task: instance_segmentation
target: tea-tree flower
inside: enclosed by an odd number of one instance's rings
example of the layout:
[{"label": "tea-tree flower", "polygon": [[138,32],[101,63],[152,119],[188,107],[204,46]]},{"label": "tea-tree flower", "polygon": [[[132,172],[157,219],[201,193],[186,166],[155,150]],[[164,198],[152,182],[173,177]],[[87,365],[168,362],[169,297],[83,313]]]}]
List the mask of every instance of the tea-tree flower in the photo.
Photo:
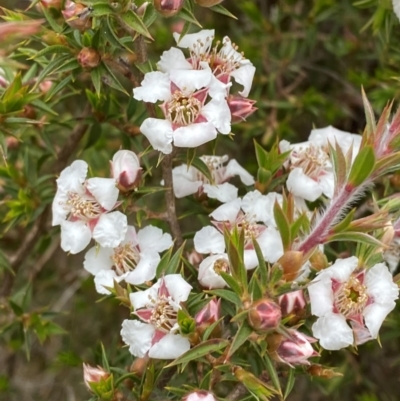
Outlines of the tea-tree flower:
[{"label": "tea-tree flower", "polygon": [[160,279],[150,288],[144,291],[140,291],[130,294],[130,300],[134,309],[134,314],[141,320],[124,320],[122,326],[121,335],[124,342],[129,346],[129,350],[134,356],[143,357],[148,354],[149,357],[159,359],[175,359],[191,348],[189,340],[179,334],[179,327],[177,321],[177,313],[181,308],[180,303],[186,301],[192,288],[179,274],[167,275]]},{"label": "tea-tree flower", "polygon": [[207,257],[200,263],[199,268],[198,279],[200,284],[204,287],[209,289],[222,288],[226,286],[227,284],[220,274],[222,272],[230,274],[230,268],[228,256],[226,253],[218,253]]},{"label": "tea-tree flower", "polygon": [[338,350],[354,343],[359,344],[370,338],[377,338],[379,329],[386,316],[395,306],[395,301],[398,297],[399,289],[393,281],[386,265],[382,263],[377,264],[369,269],[358,269],[358,259],[354,257],[339,259],[330,267],[320,272],[308,287],[310,298],[312,314],[317,315],[318,319],[312,328],[314,337],[318,338],[322,347],[329,350]]},{"label": "tea-tree flower", "polygon": [[213,394],[207,391],[203,390],[198,390],[190,393],[186,395],[182,398],[182,401],[216,401],[216,399]]},{"label": "tea-tree flower", "polygon": [[137,187],[140,180],[141,174],[141,169],[139,159],[135,153],[131,151],[127,150],[120,150],[114,154],[113,159],[110,163],[111,167],[112,175],[116,181],[119,189],[124,192],[127,192]]},{"label": "tea-tree flower", "polygon": [[127,230],[127,217],[119,211],[112,211],[116,206],[119,192],[114,179],[110,178],[86,178],[88,167],[87,163],[78,159],[62,171],[57,181],[57,191],[52,205],[53,213],[52,225],[61,225],[61,246],[63,250],[74,254],[83,250],[89,243],[92,237],[103,247],[116,247],[123,239]]},{"label": "tea-tree flower", "polygon": [[345,155],[352,147],[353,161],[359,150],[361,142],[361,136],[342,131],[330,126],[325,128],[312,130],[307,142],[296,144],[289,144],[289,142],[284,140],[280,142],[280,150],[283,152],[290,150],[289,163],[290,171],[286,185],[289,190],[295,195],[309,201],[314,201],[323,194],[329,199],[333,197],[334,189],[334,174],[329,154],[329,144],[335,147],[337,143]]},{"label": "tea-tree flower", "polygon": [[175,196],[181,198],[196,193],[200,196],[203,192],[210,198],[215,198],[222,202],[226,202],[231,201],[237,198],[238,189],[234,186],[226,182],[233,176],[238,175],[245,185],[254,185],[254,178],[248,172],[233,159],[224,165],[229,159],[227,155],[222,156],[203,156],[199,158],[205,163],[209,170],[212,182],[206,176],[193,166],[188,166],[184,164],[173,169],[173,184]]},{"label": "tea-tree flower", "polygon": [[110,293],[106,287],[113,287],[114,281],[119,282],[123,280],[131,284],[138,285],[155,278],[156,269],[160,259],[159,253],[171,247],[173,244],[171,236],[167,233],[163,233],[161,229],[150,225],[142,229],[137,232],[133,226],[129,226],[124,239],[118,246],[113,248],[95,247],[91,248],[86,254],[84,264],[85,269],[95,276],[95,283],[97,292],[104,294]]}]

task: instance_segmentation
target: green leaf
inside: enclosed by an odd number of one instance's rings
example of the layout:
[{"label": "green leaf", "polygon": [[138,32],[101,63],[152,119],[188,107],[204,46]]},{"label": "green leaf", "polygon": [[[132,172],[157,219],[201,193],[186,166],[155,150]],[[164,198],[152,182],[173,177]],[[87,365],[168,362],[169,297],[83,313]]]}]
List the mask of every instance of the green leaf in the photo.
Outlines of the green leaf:
[{"label": "green leaf", "polygon": [[[185,7],[181,9],[181,10],[177,15],[177,17],[181,18],[186,21],[190,23],[192,23],[196,25],[200,28],[202,28],[202,26],[198,21],[194,15],[188,8]],[[179,40],[178,43],[179,45]]]},{"label": "green leaf", "polygon": [[283,396],[282,395],[282,392],[280,383],[278,375],[275,367],[272,362],[267,353],[264,356],[263,360],[264,362],[272,382],[279,395]]},{"label": "green leaf", "polygon": [[211,9],[209,10],[215,11],[213,12],[219,13],[223,15],[227,16],[236,20],[238,19],[236,16],[229,12],[226,8],[219,4],[209,8]]},{"label": "green leaf", "polygon": [[361,148],[353,163],[349,176],[348,181],[352,186],[357,187],[364,183],[366,179],[370,176],[374,169],[375,165],[375,158],[374,149],[370,146],[365,146]]},{"label": "green leaf", "polygon": [[120,41],[118,37],[114,31],[112,26],[111,23],[110,17],[107,16],[107,17],[103,22],[101,31],[104,36],[110,44],[116,47],[116,48],[125,47]]},{"label": "green leaf", "polygon": [[0,249],[0,270],[2,269],[6,270],[14,275],[15,274],[8,259],[2,251]]},{"label": "green leaf", "polygon": [[56,20],[52,17],[51,13],[48,8],[42,5],[41,7],[41,11],[42,11],[44,15],[51,27],[53,31],[54,31],[59,34],[60,33],[62,32],[62,26],[58,24]]},{"label": "green leaf", "polygon": [[238,330],[235,335],[233,339],[228,353],[227,358],[228,359],[248,340],[250,335],[253,333],[253,329],[251,328],[247,322],[247,320],[245,320],[241,322],[241,323]]},{"label": "green leaf", "polygon": [[60,57],[56,57],[51,61],[49,63],[41,72],[37,78],[36,82],[34,86],[31,91],[32,93],[44,79],[48,77],[60,66],[67,60],[69,61],[70,59],[69,55],[65,55]]},{"label": "green leaf", "polygon": [[102,81],[111,87],[120,91],[128,96],[130,96],[129,94],[121,84],[119,80],[116,78],[114,74],[109,67],[106,62],[102,62],[99,66],[100,69],[103,73]]},{"label": "green leaf", "polygon": [[101,346],[102,362],[102,367],[108,372],[110,372],[110,368],[107,356],[105,350],[104,346],[101,342]]},{"label": "green leaf", "polygon": [[186,244],[186,242],[184,242],[181,246],[175,253],[170,260],[166,269],[165,274],[173,274],[177,273],[181,265],[183,251]]},{"label": "green leaf", "polygon": [[220,272],[221,277],[223,278],[228,285],[239,297],[242,296],[243,292],[243,290],[239,284],[236,279],[235,279],[229,274],[224,272]]},{"label": "green leaf", "polygon": [[215,295],[232,303],[240,307],[242,306],[242,302],[236,293],[230,290],[222,289],[213,289],[215,290],[210,290],[206,292],[213,295]]},{"label": "green leaf", "polygon": [[46,102],[48,102],[57,94],[69,84],[73,79],[73,78],[72,74],[69,74],[69,75],[57,84],[53,84],[49,91],[50,92],[47,92],[45,99]]},{"label": "green leaf", "polygon": [[96,120],[95,120],[92,125],[89,132],[88,137],[88,139],[84,148],[85,149],[87,149],[96,144],[97,140],[98,141],[101,136],[102,130],[102,125]]},{"label": "green leaf", "polygon": [[289,371],[289,374],[286,386],[284,395],[284,399],[286,399],[288,397],[292,390],[295,382],[295,369],[291,368]]},{"label": "green leaf", "polygon": [[162,275],[166,273],[171,257],[173,251],[173,247],[171,247],[162,257],[157,267],[156,272],[156,278],[160,278]]},{"label": "green leaf", "polygon": [[54,116],[58,116],[58,113],[56,112],[44,102],[42,100],[38,99],[35,100],[30,103],[35,107],[45,112]]},{"label": "green leaf", "polygon": [[284,249],[285,250],[291,249],[290,248],[292,242],[290,226],[287,217],[283,211],[281,207],[277,201],[275,201],[274,208],[274,215],[278,230],[279,231],[281,236]]},{"label": "green leaf", "polygon": [[371,135],[375,133],[376,129],[376,122],[374,114],[374,112],[371,105],[368,100],[363,87],[362,88],[362,96],[364,108],[366,119],[367,127],[366,127],[368,135]]},{"label": "green leaf", "polygon": [[91,77],[93,85],[94,85],[95,91],[98,97],[100,97],[101,92],[102,76],[100,66],[98,66],[91,71]]},{"label": "green leaf", "polygon": [[213,178],[210,171],[208,167],[200,158],[196,157],[191,161],[191,165],[201,172],[209,181],[211,183],[213,183]]},{"label": "green leaf", "polygon": [[91,5],[91,10],[90,15],[94,17],[98,17],[105,16],[110,14],[114,14],[114,9],[107,3],[109,2],[100,2]]},{"label": "green leaf", "polygon": [[208,339],[208,338],[212,333],[217,326],[218,325],[225,319],[225,316],[223,316],[209,326],[204,332],[203,336],[202,337],[203,341],[209,340]]},{"label": "green leaf", "polygon": [[132,30],[152,40],[154,40],[153,39],[146,26],[143,22],[138,15],[131,10],[128,10],[128,11],[121,15],[120,18],[123,23],[124,23],[129,30]]},{"label": "green leaf", "polygon": [[185,364],[191,361],[198,359],[207,355],[213,352],[219,351],[227,347],[230,341],[223,339],[211,339],[200,344],[194,347],[178,358],[165,367],[169,367],[176,366],[180,364]]},{"label": "green leaf", "polygon": [[334,233],[339,233],[343,231],[349,226],[353,219],[356,210],[355,208],[348,212],[347,214],[343,220],[339,223],[330,229]]},{"label": "green leaf", "polygon": [[46,47],[45,48],[38,52],[28,59],[29,60],[38,58],[48,54],[59,54],[66,53],[71,54],[71,50],[69,47],[62,45],[54,45]]},{"label": "green leaf", "polygon": [[336,234],[330,235],[325,243],[337,241],[345,242],[347,241],[351,241],[363,243],[376,246],[379,247],[384,247],[384,244],[382,242],[368,234],[364,233],[356,232],[341,232]]},{"label": "green leaf", "polygon": [[260,283],[262,288],[266,288],[268,281],[268,274],[269,274],[267,266],[263,255],[260,247],[258,243],[254,237],[252,240],[254,249],[255,249],[258,261],[258,267],[257,272],[259,273],[260,277]]}]

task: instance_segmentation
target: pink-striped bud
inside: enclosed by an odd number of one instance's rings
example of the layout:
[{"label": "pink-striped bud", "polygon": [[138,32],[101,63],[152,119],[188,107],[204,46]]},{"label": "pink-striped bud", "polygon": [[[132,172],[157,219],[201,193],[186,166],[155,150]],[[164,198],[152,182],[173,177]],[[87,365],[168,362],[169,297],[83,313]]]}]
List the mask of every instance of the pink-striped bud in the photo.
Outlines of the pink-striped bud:
[{"label": "pink-striped bud", "polygon": [[84,47],[80,52],[77,57],[77,59],[79,63],[83,68],[88,69],[94,68],[99,65],[100,61],[101,61],[101,57],[97,50],[93,48],[88,47]]},{"label": "pink-striped bud", "polygon": [[248,99],[240,96],[230,95],[227,100],[230,109],[232,121],[234,123],[242,122],[243,121],[258,109],[254,106],[255,102],[254,100]]},{"label": "pink-striped bud", "polygon": [[182,9],[184,2],[184,0],[154,0],[154,6],[157,11],[162,15],[165,17],[171,17],[175,15]]},{"label": "pink-striped bud", "polygon": [[216,401],[216,400],[213,394],[207,391],[203,390],[199,390],[190,393],[186,395],[182,398],[182,401]]},{"label": "pink-striped bud", "polygon": [[281,295],[278,299],[279,304],[281,308],[282,314],[285,317],[291,315],[296,315],[304,309],[306,305],[306,301],[304,295],[303,290],[298,290]]},{"label": "pink-striped bud", "polygon": [[269,299],[261,299],[261,300],[254,302],[251,306],[249,310],[248,319],[250,325],[256,330],[262,331],[266,331],[274,329],[278,327],[280,323],[282,316],[280,307],[276,303]]},{"label": "pink-striped bud", "polygon": [[215,322],[220,318],[221,310],[221,299],[216,300],[214,297],[213,299],[195,315],[195,321],[197,325],[200,325],[205,323],[207,324],[211,324]]},{"label": "pink-striped bud", "polygon": [[87,364],[83,363],[83,372],[84,380],[85,384],[90,391],[92,391],[91,383],[98,383],[109,378],[110,377],[110,373],[106,372],[103,368],[99,367],[93,367]]},{"label": "pink-striped bud", "polygon": [[308,357],[309,358],[313,356],[318,356],[318,353],[312,348],[311,343],[318,341],[311,337],[305,335],[295,330],[288,330],[288,338],[283,338],[276,350],[275,353],[278,360],[289,365],[295,365],[304,364],[309,365]]},{"label": "pink-striped bud", "polygon": [[73,28],[82,31],[91,26],[90,17],[87,15],[90,14],[86,11],[89,9],[82,4],[77,4],[70,0],[66,0],[65,7],[62,13],[67,24]]},{"label": "pink-striped bud", "polygon": [[45,94],[46,93],[50,90],[53,85],[53,82],[49,80],[45,80],[39,84],[39,88],[41,92]]},{"label": "pink-striped bud", "polygon": [[140,182],[141,174],[141,170],[139,159],[135,153],[131,151],[127,150],[120,150],[114,154],[111,164],[112,173],[113,177],[117,182],[117,187],[123,192],[128,192],[136,188]]}]

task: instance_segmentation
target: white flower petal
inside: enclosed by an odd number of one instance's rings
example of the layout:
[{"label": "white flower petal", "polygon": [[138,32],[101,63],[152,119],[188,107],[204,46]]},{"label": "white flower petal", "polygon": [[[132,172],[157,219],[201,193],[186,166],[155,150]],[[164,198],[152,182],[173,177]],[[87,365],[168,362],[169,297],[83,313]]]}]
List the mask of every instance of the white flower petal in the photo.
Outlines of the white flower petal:
[{"label": "white flower petal", "polygon": [[57,190],[55,197],[52,204],[52,224],[53,226],[62,224],[62,223],[67,217],[69,213],[69,208],[66,208],[66,203],[68,199],[67,192],[65,192],[61,190]]},{"label": "white flower petal", "polygon": [[232,201],[237,198],[238,190],[236,187],[229,183],[225,183],[217,185],[204,184],[203,188],[208,197],[211,198],[216,199],[223,203]]},{"label": "white flower petal", "polygon": [[245,249],[244,252],[243,259],[246,270],[251,270],[258,266],[258,260],[256,252],[254,249]]},{"label": "white flower petal", "polygon": [[351,328],[347,325],[345,317],[339,314],[333,314],[333,313],[319,318],[315,324],[312,327],[313,336],[319,339],[320,345],[327,350],[338,350],[353,344],[353,333]]},{"label": "white flower petal", "polygon": [[214,218],[215,220],[220,221],[227,221],[233,223],[236,219],[236,218],[240,211],[241,204],[241,200],[242,199],[238,198],[234,200],[226,203],[220,206],[211,213],[210,216]]},{"label": "white flower petal", "polygon": [[302,168],[294,168],[289,174],[286,184],[287,188],[291,192],[296,196],[298,196],[312,202],[319,198],[322,193],[322,189],[318,182],[309,177],[304,173]]},{"label": "white flower petal", "polygon": [[254,190],[249,192],[243,197],[241,205],[242,210],[247,214],[252,217],[255,221],[262,222],[266,225],[276,227],[276,224],[274,216],[274,205],[276,200],[281,205],[283,201],[282,195],[272,192],[266,195],[262,195],[258,190]]},{"label": "white flower petal", "polygon": [[219,288],[223,288],[227,286],[227,284],[221,276],[215,272],[214,267],[215,262],[222,259],[229,265],[228,257],[226,253],[221,253],[219,254],[213,255],[206,258],[201,262],[199,266],[198,279],[201,285],[206,288],[211,289]]},{"label": "white flower petal", "polygon": [[91,237],[91,232],[88,226],[82,221],[77,221],[73,222],[69,221],[65,221],[61,223],[61,247],[65,252],[69,252],[72,254],[78,253],[84,249],[90,243]]},{"label": "white flower petal", "polygon": [[140,255],[140,259],[137,265],[134,270],[126,274],[125,279],[126,282],[134,285],[138,285],[142,284],[147,281],[153,280],[156,274],[156,270],[159,262],[160,262],[160,257],[158,253],[150,251]]},{"label": "white flower petal", "polygon": [[325,274],[334,279],[342,283],[347,281],[352,273],[356,269],[358,265],[358,261],[357,257],[353,256],[348,258],[342,259],[337,259],[333,265],[329,268],[321,272],[320,275]]},{"label": "white flower petal", "polygon": [[129,350],[131,354],[135,356],[140,358],[144,357],[151,347],[152,339],[155,333],[155,329],[152,325],[143,323],[139,321],[135,320],[124,320],[122,324],[121,336],[123,341],[129,346]]},{"label": "white flower petal", "polygon": [[367,292],[373,299],[374,303],[378,303],[382,305],[388,305],[392,306],[395,300],[397,300],[399,295],[399,288],[393,281],[392,275],[390,273],[387,267],[384,263],[377,264],[367,271],[365,279],[365,284],[367,288]]},{"label": "white flower petal", "polygon": [[281,236],[279,232],[276,228],[272,227],[268,227],[262,232],[260,236],[257,237],[257,242],[259,245],[266,261],[270,263],[275,263],[284,253],[282,241]]},{"label": "white flower petal", "polygon": [[212,140],[216,138],[217,134],[217,131],[214,125],[210,122],[204,122],[202,123],[197,123],[186,126],[183,126],[173,131],[173,135],[174,145],[178,147],[188,147],[190,148],[197,147]]},{"label": "white flower petal", "polygon": [[139,247],[141,252],[150,251],[161,252],[165,250],[170,248],[173,244],[173,242],[170,233],[164,233],[160,228],[150,225],[139,230],[137,234]]},{"label": "white flower petal", "polygon": [[148,307],[153,307],[151,302],[150,299],[155,299],[157,298],[158,290],[160,286],[160,279],[158,282],[151,287],[147,289],[147,290],[130,293],[129,297],[132,305],[135,311],[142,308]]},{"label": "white flower petal", "polygon": [[206,226],[196,233],[193,240],[194,242],[194,246],[197,252],[205,254],[212,253],[223,253],[225,250],[225,244],[223,235],[214,227],[210,226]]},{"label": "white flower petal", "polygon": [[168,73],[175,70],[189,70],[193,69],[192,65],[187,61],[183,52],[179,49],[172,47],[170,50],[164,51],[157,65],[160,71],[165,72],[163,73]]},{"label": "white flower petal", "polygon": [[366,326],[371,334],[372,338],[377,338],[379,330],[384,320],[389,313],[393,310],[395,306],[395,301],[390,303],[381,304],[375,303],[371,304],[365,307],[363,314]]},{"label": "white flower petal", "polygon": [[122,281],[121,280],[116,274],[113,270],[101,270],[95,275],[94,280],[96,291],[100,294],[108,295],[112,293],[107,289],[104,287],[109,287],[113,288],[114,286],[114,280],[118,282]]},{"label": "white flower petal", "polygon": [[151,118],[145,119],[140,127],[140,131],[145,135],[154,149],[162,152],[165,154],[170,154],[172,150],[173,131],[171,123],[167,120]]},{"label": "white flower petal", "polygon": [[180,274],[170,274],[165,276],[164,277],[164,281],[169,293],[171,297],[176,303],[185,302],[189,296],[192,286],[186,282]]},{"label": "white flower petal", "polygon": [[129,244],[133,246],[137,246],[139,242],[138,241],[138,235],[137,235],[135,227],[133,226],[128,225],[127,228],[127,230],[124,239],[121,243],[121,245],[124,245]]},{"label": "white flower petal", "polygon": [[137,100],[153,103],[156,103],[158,100],[163,101],[167,101],[171,98],[170,81],[168,74],[164,74],[163,72],[156,71],[152,72],[146,73],[140,87],[133,89],[133,97]]},{"label": "white flower petal", "polygon": [[215,30],[202,30],[196,33],[191,34],[187,34],[180,38],[181,34],[174,31],[173,36],[179,47],[184,48],[189,48],[191,49],[195,47],[201,47],[206,45],[210,46],[215,35]]},{"label": "white flower petal", "polygon": [[182,335],[170,333],[162,337],[160,341],[154,344],[151,348],[149,352],[149,357],[157,359],[175,359],[182,355],[190,349],[190,343],[188,339],[181,336]]},{"label": "white flower petal", "polygon": [[254,180],[253,176],[244,169],[235,159],[231,159],[227,165],[226,167],[225,174],[226,177],[239,176],[242,183],[248,186],[253,185],[255,181]]},{"label": "white flower petal", "polygon": [[197,90],[204,88],[208,86],[211,80],[212,74],[211,70],[172,70],[170,73],[170,79],[184,94],[189,95]]},{"label": "white flower petal", "polygon": [[223,134],[229,134],[231,131],[231,113],[227,101],[221,97],[211,99],[202,109],[200,114],[206,118],[206,119],[214,125],[217,130]]},{"label": "white flower petal", "polygon": [[238,84],[243,85],[243,90],[238,92],[241,96],[246,97],[248,96],[250,91],[256,69],[255,68],[252,64],[246,64],[235,70],[231,73],[231,75],[235,80]]},{"label": "white flower petal", "polygon": [[182,198],[189,195],[196,193],[202,185],[204,183],[200,180],[196,180],[196,174],[197,170],[192,166],[189,167],[185,164],[174,168],[172,174],[173,172],[173,183],[174,193],[177,198]]},{"label": "white flower petal", "polygon": [[127,217],[120,212],[116,211],[106,214],[102,214],[99,219],[93,231],[93,237],[101,246],[114,248],[118,246],[124,239],[127,231]]},{"label": "white flower petal", "polygon": [[76,160],[68,167],[67,167],[61,172],[60,177],[56,180],[57,184],[57,187],[65,192],[74,192],[82,194],[84,192],[83,185],[87,175],[88,166],[86,162],[82,160]]},{"label": "white flower petal", "polygon": [[116,183],[115,179],[111,178],[99,178],[91,178],[87,180],[87,188],[103,208],[109,211],[113,209],[116,203],[118,198],[119,192],[118,188],[116,187]]},{"label": "white flower petal", "polygon": [[335,183],[334,178],[334,174],[331,172],[325,172],[325,174],[321,175],[318,182],[323,194],[327,197],[327,198],[332,199],[334,192]]},{"label": "white flower petal", "polygon": [[333,294],[331,278],[327,275],[319,274],[310,284],[308,287],[308,291],[310,299],[311,309],[311,314],[318,316],[323,316],[329,314],[333,311],[334,294]]},{"label": "white flower petal", "polygon": [[105,248],[101,247],[97,248],[93,247],[86,252],[85,257],[84,264],[84,268],[93,275],[95,275],[99,272],[103,270],[110,270],[113,265],[112,257],[114,253],[113,248]]}]

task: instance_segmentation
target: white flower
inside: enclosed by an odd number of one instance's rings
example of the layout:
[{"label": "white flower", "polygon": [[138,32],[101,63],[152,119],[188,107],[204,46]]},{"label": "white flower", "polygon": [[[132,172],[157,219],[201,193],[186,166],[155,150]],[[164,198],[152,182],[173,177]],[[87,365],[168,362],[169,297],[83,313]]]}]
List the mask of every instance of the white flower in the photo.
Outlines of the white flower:
[{"label": "white flower", "polygon": [[52,206],[53,212],[53,218],[52,225],[61,225],[61,246],[63,250],[74,254],[83,250],[89,243],[92,237],[103,247],[116,247],[123,239],[127,230],[127,219],[125,215],[117,211],[111,212],[116,207],[119,191],[113,178],[94,178],[86,179],[88,167],[87,163],[78,159],[62,171],[57,181],[57,192]]},{"label": "white flower", "polygon": [[218,44],[212,48],[212,42],[214,38],[214,30],[203,30],[197,33],[188,34],[181,38],[179,33],[174,33],[173,35],[179,47],[189,49],[190,53],[190,57],[189,61],[194,69],[206,68],[210,68],[216,78],[213,83],[217,89],[221,83],[229,82],[231,77],[239,84],[243,86],[243,90],[239,94],[244,97],[247,97],[250,91],[255,72],[255,68],[249,60],[244,58],[243,54],[237,51],[237,47],[228,37],[224,37],[220,49]]},{"label": "white flower", "polygon": [[[240,230],[244,230],[245,241],[244,256],[244,263],[247,269],[254,269],[258,264],[258,259],[252,241],[254,237],[260,246],[264,259],[273,264],[283,255],[283,247],[281,238],[276,226],[273,216],[273,205],[276,199],[281,199],[279,194],[271,193],[266,196],[262,195],[257,191],[252,191],[245,196],[242,201],[239,197],[232,201],[226,203],[217,208],[210,216],[214,218],[213,223],[216,228],[211,226],[205,227],[196,233],[194,239],[194,243],[196,251],[201,253],[220,254],[225,252],[225,245],[223,235],[224,226],[231,231],[236,227]],[[269,225],[265,225],[267,221]]]},{"label": "white flower", "polygon": [[126,192],[135,188],[140,180],[141,170],[139,159],[135,153],[131,151],[127,150],[120,150],[114,154],[113,159],[111,165],[112,174],[117,183],[118,187],[121,190]]},{"label": "white flower", "polygon": [[[330,267],[320,272],[308,287],[311,305],[311,313],[319,317],[312,329],[313,335],[320,340],[321,346],[328,350],[337,350],[353,344],[359,344],[371,338],[377,338],[379,329],[386,316],[395,306],[395,301],[398,297],[399,290],[385,264],[380,263],[367,270],[358,270],[358,259],[354,257],[339,259]],[[350,320],[351,328],[346,322]]]},{"label": "white flower", "polygon": [[[157,99],[165,102],[161,106],[166,119],[148,118],[142,123],[140,130],[147,138],[155,149],[167,154],[171,153],[173,144],[178,147],[197,147],[216,138],[218,132],[225,134],[229,134],[231,130],[231,116],[229,107],[223,95],[214,98],[207,102],[208,88],[212,75],[211,70],[176,70],[166,74],[159,72],[152,72],[153,79],[146,79],[142,82],[142,86],[134,91],[134,97],[139,100],[149,101],[153,94],[157,93]],[[162,85],[164,89],[160,89],[160,80]]]},{"label": "white flower", "polygon": [[333,197],[335,186],[333,167],[329,157],[329,144],[335,147],[337,142],[345,156],[351,147],[353,161],[359,150],[361,142],[361,136],[342,131],[330,126],[325,128],[312,130],[307,142],[296,144],[291,144],[284,140],[280,142],[280,148],[281,152],[291,150],[289,157],[290,172],[286,183],[287,187],[294,195],[309,201],[315,201],[323,194],[330,199]]},{"label": "white flower", "polygon": [[209,289],[222,288],[226,286],[227,284],[223,278],[221,277],[220,272],[228,273],[229,275],[230,271],[228,256],[226,253],[212,255],[204,259],[200,264],[199,268],[198,279],[201,285]]},{"label": "white flower", "polygon": [[233,176],[238,175],[245,185],[254,185],[254,178],[242,167],[234,159],[230,160],[226,166],[223,164],[230,159],[226,156],[203,156],[199,158],[207,165],[212,179],[211,183],[206,176],[193,166],[182,165],[173,169],[173,184],[175,196],[181,198],[197,192],[199,196],[204,192],[208,197],[217,199],[221,202],[226,202],[231,201],[237,198],[238,189],[234,186],[226,182]]},{"label": "white flower", "polygon": [[129,346],[129,350],[134,356],[143,357],[147,354],[152,358],[161,359],[175,359],[190,349],[190,344],[188,339],[178,334],[179,328],[177,321],[177,314],[179,309],[181,309],[180,303],[186,301],[192,288],[179,274],[167,275],[160,279],[148,290],[135,292],[130,294],[130,299],[135,312],[133,313],[142,320],[124,320],[122,326],[121,335],[124,342]]},{"label": "white flower", "polygon": [[115,281],[119,282],[123,280],[134,285],[138,285],[150,280],[154,279],[160,258],[159,253],[171,247],[173,243],[171,236],[167,233],[163,233],[161,229],[150,225],[136,232],[134,226],[129,226],[124,239],[118,246],[113,248],[93,247],[85,254],[84,268],[95,276],[95,283],[97,292],[103,294],[111,294],[105,287],[113,287]]}]

